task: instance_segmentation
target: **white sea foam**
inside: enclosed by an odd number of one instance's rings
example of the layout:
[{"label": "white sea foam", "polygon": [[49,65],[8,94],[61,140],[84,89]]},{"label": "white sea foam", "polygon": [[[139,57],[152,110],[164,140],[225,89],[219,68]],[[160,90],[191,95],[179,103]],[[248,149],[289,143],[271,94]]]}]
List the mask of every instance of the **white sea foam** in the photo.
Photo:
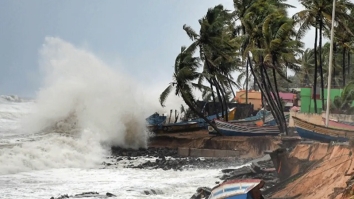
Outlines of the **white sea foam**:
[{"label": "white sea foam", "polygon": [[[113,70],[87,50],[80,49],[58,38],[46,38],[40,54],[41,59],[40,64],[44,77],[42,86],[35,100],[24,100],[16,96],[0,96],[0,182],[1,198],[30,198],[43,199],[62,194],[76,194],[89,191],[96,191],[101,193],[110,192],[121,198],[189,198],[199,186],[214,186],[219,170],[201,170],[173,171],[133,169],[124,168],[125,161],[120,161],[115,169],[100,169],[109,152],[109,146],[113,144],[128,147],[146,147],[145,117],[156,111],[169,112],[169,110],[162,111],[158,104],[158,94],[164,89],[162,85],[157,89],[140,89],[129,77]],[[167,104],[169,108],[178,108],[181,101],[171,96]],[[144,190],[157,190],[158,195],[145,195]]]},{"label": "white sea foam", "polygon": [[[43,171],[35,171],[28,173],[21,173],[13,175],[5,175],[0,177],[0,187],[3,197],[7,198],[28,199],[26,198],[47,199],[52,196],[56,197],[63,194],[75,195],[84,192],[92,191],[104,194],[108,192],[112,193],[118,196],[117,198],[132,199],[144,198],[145,199],[183,199],[190,198],[195,192],[198,187],[205,186],[215,186],[215,182],[220,174],[220,170],[200,170],[178,171],[169,170],[165,171],[160,169],[154,170],[129,169],[52,169]],[[143,191],[155,190],[157,194],[146,195]]]},{"label": "white sea foam", "polygon": [[[0,149],[0,174],[49,168],[72,167],[89,167],[99,162],[103,158],[104,148],[112,145],[135,148],[147,146],[146,116],[152,113],[156,106],[157,98],[151,99],[144,97],[142,90],[131,78],[111,68],[89,51],[78,48],[58,38],[47,37],[40,51],[40,68],[43,74],[43,80],[42,85],[35,99],[29,114],[22,115],[18,125],[17,134],[25,134],[30,135],[42,132],[49,134],[38,140],[25,143],[12,149]],[[7,102],[23,102],[15,97],[1,97]],[[5,117],[13,117],[11,114]]]},{"label": "white sea foam", "polygon": [[40,65],[45,77],[43,82],[43,86],[40,90],[36,99],[36,106],[34,114],[27,119],[24,126],[29,133],[37,132],[45,128],[50,126],[74,113],[77,118],[78,126],[82,128],[88,128],[96,132],[100,140],[108,143],[122,146],[145,147],[147,138],[145,130],[145,119],[146,113],[144,108],[149,107],[149,103],[148,99],[142,102],[143,97],[140,93],[137,85],[127,77],[111,69],[102,61],[86,50],[77,48],[72,45],[57,38],[46,38],[45,43],[40,52],[41,56]]}]

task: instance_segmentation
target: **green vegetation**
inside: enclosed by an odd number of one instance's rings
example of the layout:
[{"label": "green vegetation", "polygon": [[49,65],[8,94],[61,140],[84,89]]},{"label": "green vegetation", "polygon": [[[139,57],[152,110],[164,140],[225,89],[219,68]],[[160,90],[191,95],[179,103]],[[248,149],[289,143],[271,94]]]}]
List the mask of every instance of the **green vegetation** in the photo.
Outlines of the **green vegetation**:
[{"label": "green vegetation", "polygon": [[[197,89],[201,92],[204,99],[222,103],[222,114],[227,108],[227,103],[230,99],[230,95],[235,94],[234,88],[256,89],[261,91],[263,98],[273,115],[281,132],[287,131],[282,102],[278,95],[279,91],[301,86],[310,86],[316,88],[319,80],[322,92],[325,85],[327,76],[329,44],[322,45],[323,37],[329,37],[332,8],[332,0],[299,0],[305,9],[292,16],[288,16],[287,9],[293,7],[282,0],[233,0],[234,10],[228,11],[221,4],[207,10],[206,15],[199,20],[200,26],[198,32],[187,25],[182,27],[192,42],[189,46],[182,48],[175,61],[175,68],[172,83],[160,94],[160,102],[162,106],[173,89],[175,94],[182,97],[189,109],[202,118],[206,119],[202,113],[198,112],[195,96],[193,94],[193,89]],[[345,85],[345,80],[351,78],[350,72],[350,56],[352,52],[352,29],[349,25],[349,21],[353,19],[353,13],[354,4],[347,0],[337,0],[336,13],[336,44],[334,60],[334,83]],[[304,49],[302,39],[305,33],[311,27],[315,27],[315,36],[314,49]],[[237,70],[241,75],[234,80],[231,74]],[[287,73],[288,69],[294,71],[295,75],[290,77]],[[228,119],[226,114],[223,118]]]}]

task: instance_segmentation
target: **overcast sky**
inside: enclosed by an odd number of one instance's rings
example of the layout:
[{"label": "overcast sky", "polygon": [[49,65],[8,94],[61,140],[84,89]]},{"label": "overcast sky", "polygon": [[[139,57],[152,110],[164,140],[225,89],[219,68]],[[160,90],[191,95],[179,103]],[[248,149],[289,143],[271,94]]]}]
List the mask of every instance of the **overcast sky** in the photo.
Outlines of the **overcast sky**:
[{"label": "overcast sky", "polygon": [[[58,37],[77,46],[87,48],[96,55],[114,68],[118,68],[131,75],[140,83],[146,85],[146,88],[157,86],[165,87],[171,80],[174,60],[182,45],[190,45],[189,39],[182,28],[183,24],[188,24],[198,31],[198,20],[204,16],[207,9],[221,3],[228,9],[232,9],[232,0],[119,0],[107,0],[103,1],[95,0],[63,0],[59,1],[49,0],[0,0],[0,95],[14,94],[26,97],[34,97],[36,92],[40,87],[41,78],[38,68],[39,50],[46,36]],[[298,8],[290,10],[290,15],[302,9],[297,1],[292,0],[288,2]],[[304,40],[307,46],[311,48],[313,40],[310,34]]]}]

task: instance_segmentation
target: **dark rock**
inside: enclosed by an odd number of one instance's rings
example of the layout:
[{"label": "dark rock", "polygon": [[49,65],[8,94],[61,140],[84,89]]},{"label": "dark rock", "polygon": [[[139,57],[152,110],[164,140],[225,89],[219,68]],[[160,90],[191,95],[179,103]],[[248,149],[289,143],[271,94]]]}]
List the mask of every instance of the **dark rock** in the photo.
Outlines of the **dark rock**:
[{"label": "dark rock", "polygon": [[107,192],[106,195],[108,197],[115,197],[117,196],[111,193]]},{"label": "dark rock", "polygon": [[163,192],[159,190],[151,189],[149,190],[144,190],[144,194],[147,195],[152,195],[163,194]]},{"label": "dark rock", "polygon": [[56,198],[54,197],[49,198],[52,199],[58,199],[75,198],[91,198],[93,197],[98,198],[115,197],[117,196],[111,193],[107,192],[106,195],[101,195],[97,192],[82,192],[84,193],[73,195],[75,196],[70,196],[66,194],[64,195],[62,195]]},{"label": "dark rock", "polygon": [[211,193],[211,189],[207,187],[199,187],[196,191],[196,193],[189,199],[197,199],[208,198]]},{"label": "dark rock", "polygon": [[84,192],[80,194],[76,194],[75,196],[79,196],[92,195],[97,195],[100,193],[96,192]]}]

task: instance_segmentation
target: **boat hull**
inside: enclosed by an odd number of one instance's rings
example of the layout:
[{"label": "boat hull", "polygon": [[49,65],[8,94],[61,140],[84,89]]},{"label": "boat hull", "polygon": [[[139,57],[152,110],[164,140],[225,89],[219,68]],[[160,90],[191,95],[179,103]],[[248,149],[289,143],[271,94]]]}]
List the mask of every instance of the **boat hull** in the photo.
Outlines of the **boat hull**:
[{"label": "boat hull", "polygon": [[[329,126],[334,128],[345,129],[354,130],[354,126],[346,123],[334,121],[332,120],[327,121],[329,122]],[[325,124],[326,121],[325,120],[327,119],[323,118],[322,119]]]},{"label": "boat hull", "polygon": [[312,131],[307,130],[299,127],[296,127],[296,130],[298,134],[301,138],[314,140],[317,141],[322,142],[329,143],[333,141],[338,142],[345,142],[349,140],[348,138],[338,137],[336,137],[319,133]]},{"label": "boat hull", "polygon": [[170,124],[166,125],[154,126],[149,127],[149,129],[151,132],[158,133],[166,133],[183,132],[187,132],[200,130],[205,128],[197,123],[188,123],[186,124]]},{"label": "boat hull", "polygon": [[150,126],[157,125],[161,124],[165,122],[167,118],[166,116],[161,116],[157,113],[155,113],[153,114],[147,118],[146,119],[146,120]]},{"label": "boat hull", "polygon": [[274,126],[261,127],[255,126],[249,126],[241,125],[233,123],[225,122],[219,120],[215,120],[215,123],[220,132],[225,136],[276,136],[280,134],[278,127]]},{"label": "boat hull", "polygon": [[343,129],[339,129],[311,123],[301,119],[293,116],[294,123],[299,136],[305,139],[309,139],[321,142],[325,142],[328,143],[333,141],[334,142],[345,142],[349,140],[350,138],[354,138],[354,130]]}]

